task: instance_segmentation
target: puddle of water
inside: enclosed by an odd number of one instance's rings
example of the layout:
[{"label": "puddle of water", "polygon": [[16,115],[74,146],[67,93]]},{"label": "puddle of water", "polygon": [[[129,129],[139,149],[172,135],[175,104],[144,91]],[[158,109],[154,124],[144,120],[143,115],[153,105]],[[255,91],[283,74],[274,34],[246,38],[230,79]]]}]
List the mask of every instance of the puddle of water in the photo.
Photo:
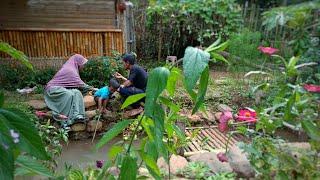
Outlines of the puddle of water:
[{"label": "puddle of water", "polygon": [[95,140],[92,144],[91,139],[84,140],[72,141],[71,141],[67,144],[63,146],[63,148],[61,156],[57,158],[58,167],[56,171],[60,172],[64,171],[64,167],[65,163],[74,167],[83,169],[89,166],[95,166],[97,160],[107,160],[107,153],[110,147],[115,143],[121,140],[121,137],[116,137],[99,150],[95,151],[93,149],[99,140]]}]

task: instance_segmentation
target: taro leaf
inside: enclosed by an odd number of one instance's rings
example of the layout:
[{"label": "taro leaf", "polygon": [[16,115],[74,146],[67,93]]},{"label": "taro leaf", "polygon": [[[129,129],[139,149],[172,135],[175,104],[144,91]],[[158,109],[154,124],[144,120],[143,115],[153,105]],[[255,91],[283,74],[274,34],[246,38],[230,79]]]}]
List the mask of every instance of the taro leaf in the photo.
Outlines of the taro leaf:
[{"label": "taro leaf", "polygon": [[194,108],[193,109],[192,114],[196,113],[203,102],[204,100],[207,89],[209,77],[209,67],[207,66],[203,72],[202,72],[200,80],[200,86],[198,91],[197,100]]},{"label": "taro leaf", "polygon": [[176,84],[177,80],[181,77],[181,73],[180,69],[174,67],[173,69],[172,67],[170,74],[168,78],[167,87],[168,88],[166,88],[170,95],[171,96],[173,96],[176,88]]},{"label": "taro leaf", "polygon": [[144,93],[139,93],[141,94],[137,94],[129,96],[122,105],[121,108],[122,109],[123,109],[136,102],[145,97],[147,95]]},{"label": "taro leaf", "polygon": [[[5,146],[2,144],[0,144],[0,179],[7,180],[11,180],[13,179],[14,169],[14,160],[13,153],[11,148],[9,149],[5,149]],[[1,133],[0,135],[1,137]]]},{"label": "taro leaf", "polygon": [[29,62],[27,56],[22,52],[14,48],[7,43],[3,42],[0,41],[0,51],[1,51],[8,54],[13,58],[20,61],[22,63],[30,69],[33,70],[32,64]]},{"label": "taro leaf", "polygon": [[38,159],[48,160],[49,158],[44,148],[44,146],[38,133],[38,132],[29,118],[24,112],[14,109],[0,109],[0,114],[4,116],[6,118],[0,118],[6,122],[4,124],[8,125],[8,129],[12,129],[18,133],[19,133],[19,138],[20,142],[16,144],[21,150],[26,152],[35,157],[40,158]]},{"label": "taro leaf", "polygon": [[147,117],[153,118],[154,111],[158,108],[156,104],[156,103],[158,97],[166,87],[167,85],[168,75],[169,77],[170,72],[167,68],[163,67],[159,67],[152,70],[148,78],[147,88],[146,91],[146,96],[145,113]]},{"label": "taro leaf", "polygon": [[301,123],[302,127],[306,132],[310,138],[316,141],[320,141],[320,128],[319,128],[312,123],[314,122],[307,120],[302,120]]},{"label": "taro leaf", "polygon": [[137,176],[137,167],[136,160],[130,156],[128,155],[126,156],[125,156],[122,162],[120,172],[119,179],[122,180],[135,180]]},{"label": "taro leaf", "polygon": [[183,58],[183,68],[185,79],[185,85],[188,92],[192,91],[201,75],[201,74],[208,65],[209,60],[210,58],[210,54],[199,49],[198,48],[188,47],[185,52],[185,54]]},{"label": "taro leaf", "polygon": [[160,175],[160,171],[155,160],[149,155],[141,151],[140,150],[139,154],[141,158],[144,162],[146,164],[147,168],[152,175],[155,179],[161,179]]},{"label": "taro leaf", "polygon": [[115,137],[133,121],[131,120],[122,120],[124,121],[119,122],[112,127],[112,129],[111,129],[104,134],[104,136],[100,139],[98,143],[96,144],[95,149],[98,149],[102,147],[111,140]]},{"label": "taro leaf", "polygon": [[23,168],[27,169],[28,171],[47,177],[49,177],[53,178],[54,176],[54,174],[42,164],[36,160],[26,156],[20,155],[16,160],[16,164]]}]

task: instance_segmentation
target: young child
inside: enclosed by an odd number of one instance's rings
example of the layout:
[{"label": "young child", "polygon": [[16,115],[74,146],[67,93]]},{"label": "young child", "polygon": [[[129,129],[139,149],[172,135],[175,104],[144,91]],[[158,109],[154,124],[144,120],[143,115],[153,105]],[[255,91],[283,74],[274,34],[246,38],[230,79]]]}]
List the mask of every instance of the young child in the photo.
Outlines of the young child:
[{"label": "young child", "polygon": [[98,104],[98,110],[101,112],[105,112],[106,110],[106,105],[108,101],[111,96],[120,86],[120,85],[117,80],[113,79],[111,79],[109,83],[109,86],[106,86],[101,88],[97,91],[95,92],[94,97],[95,100]]}]

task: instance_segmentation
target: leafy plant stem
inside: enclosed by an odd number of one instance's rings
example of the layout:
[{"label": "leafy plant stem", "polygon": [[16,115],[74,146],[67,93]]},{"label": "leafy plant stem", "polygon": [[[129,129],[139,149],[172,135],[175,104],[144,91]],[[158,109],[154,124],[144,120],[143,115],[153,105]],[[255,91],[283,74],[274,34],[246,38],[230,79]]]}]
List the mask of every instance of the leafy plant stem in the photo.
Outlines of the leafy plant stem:
[{"label": "leafy plant stem", "polygon": [[130,140],[129,146],[126,153],[129,154],[133,141],[136,134],[141,123],[144,116],[144,113],[140,118],[136,127],[137,128],[135,128]]},{"label": "leafy plant stem", "polygon": [[231,137],[232,134],[230,132],[226,143],[225,152],[226,154],[228,152],[228,148]]}]

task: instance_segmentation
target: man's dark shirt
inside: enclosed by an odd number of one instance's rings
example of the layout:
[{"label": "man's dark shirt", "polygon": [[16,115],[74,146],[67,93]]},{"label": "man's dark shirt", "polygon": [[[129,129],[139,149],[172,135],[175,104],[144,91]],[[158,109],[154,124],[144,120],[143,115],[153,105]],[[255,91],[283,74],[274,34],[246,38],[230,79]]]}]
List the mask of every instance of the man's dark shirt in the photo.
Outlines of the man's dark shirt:
[{"label": "man's dark shirt", "polygon": [[134,87],[144,90],[146,90],[147,80],[147,76],[148,76],[146,71],[141,67],[135,64],[135,65],[131,68],[128,80],[132,83]]}]

